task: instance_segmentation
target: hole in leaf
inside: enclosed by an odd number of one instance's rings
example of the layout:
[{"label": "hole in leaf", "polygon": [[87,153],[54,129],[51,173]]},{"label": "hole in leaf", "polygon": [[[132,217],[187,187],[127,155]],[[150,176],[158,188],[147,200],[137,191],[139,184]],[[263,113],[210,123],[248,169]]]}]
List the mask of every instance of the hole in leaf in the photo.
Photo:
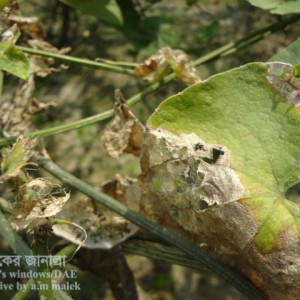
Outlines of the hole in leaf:
[{"label": "hole in leaf", "polygon": [[297,184],[288,189],[287,193],[286,191],[286,196],[289,200],[294,202],[300,205],[300,183],[297,183]]},{"label": "hole in leaf", "polygon": [[218,161],[219,157],[219,156],[224,155],[224,151],[223,151],[219,149],[213,148],[213,157],[211,158],[203,158],[204,161],[210,164],[214,164]]}]

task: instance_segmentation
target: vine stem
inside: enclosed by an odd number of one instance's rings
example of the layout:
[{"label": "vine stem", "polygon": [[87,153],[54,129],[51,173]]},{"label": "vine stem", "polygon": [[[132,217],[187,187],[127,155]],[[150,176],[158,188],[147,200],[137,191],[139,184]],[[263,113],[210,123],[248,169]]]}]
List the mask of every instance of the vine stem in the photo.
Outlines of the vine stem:
[{"label": "vine stem", "polygon": [[98,190],[76,177],[62,169],[50,160],[45,158],[39,154],[35,154],[34,157],[41,167],[65,183],[93,199],[118,214],[129,220],[138,226],[147,230],[174,246],[180,249],[192,258],[201,263],[205,267],[211,270],[238,289],[239,290],[250,299],[260,300],[265,298],[254,286],[251,282],[242,277],[237,273],[233,271],[222,263],[215,260],[198,247],[185,240],[173,232],[151,221],[139,214],[129,209],[119,202]]},{"label": "vine stem", "polygon": [[131,68],[124,67],[124,63],[118,64],[118,62],[113,62],[108,60],[108,63],[101,62],[92,60],[79,58],[67,55],[60,54],[47,51],[34,49],[22,46],[18,46],[16,47],[25,53],[47,57],[60,60],[71,63],[75,64],[79,64],[84,66],[91,67],[108,71],[120,73],[134,76],[134,70]]},{"label": "vine stem", "polygon": [[[214,59],[231,54],[247,47],[253,44],[275,32],[284,28],[288,25],[300,20],[300,15],[296,15],[253,32],[246,36],[236,41],[231,42],[207,54],[192,62],[191,65],[195,67]],[[53,127],[35,131],[24,134],[24,136],[31,138],[51,136],[52,135],[61,133],[81,128],[107,119],[113,116],[113,108],[106,111],[71,123],[59,125]],[[150,84],[147,88],[130,98],[127,102],[128,106],[132,106],[157,90],[163,85],[171,81],[176,78],[176,73],[171,73],[161,80],[161,81]],[[81,64],[81,63],[88,66],[93,66],[99,64],[99,63],[92,61],[74,58],[66,55],[55,54],[45,51],[31,49],[23,47],[18,47],[26,53],[36,54],[59,59]],[[0,147],[3,146],[8,145],[16,141],[17,136],[2,138],[0,140]],[[104,64],[106,69],[111,71],[110,67],[115,68],[121,68],[119,67]]]}]

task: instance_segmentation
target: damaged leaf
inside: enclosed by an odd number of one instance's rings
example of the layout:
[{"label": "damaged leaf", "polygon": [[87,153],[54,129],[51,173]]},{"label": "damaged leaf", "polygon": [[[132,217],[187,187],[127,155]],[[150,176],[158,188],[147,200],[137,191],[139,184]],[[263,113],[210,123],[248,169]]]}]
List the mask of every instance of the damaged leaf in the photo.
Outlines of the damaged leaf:
[{"label": "damaged leaf", "polygon": [[203,242],[207,243],[216,256],[227,262],[224,253],[229,253],[227,259],[251,279],[255,273],[260,278],[259,285],[271,299],[298,299],[300,287],[294,283],[300,280],[300,206],[287,198],[288,190],[300,181],[300,83],[293,75],[292,66],[284,63],[253,63],[214,76],[202,83],[193,86],[163,102],[149,119],[142,152],[142,173],[140,179],[143,190],[144,212],[169,227],[181,232],[184,230],[199,237],[197,243]]},{"label": "damaged leaf", "polygon": [[27,78],[29,74],[29,63],[26,57],[23,52],[15,47],[12,43],[8,42],[1,42],[0,45],[0,70],[3,70],[23,79],[27,79]]},{"label": "damaged leaf", "polygon": [[[44,57],[35,55],[31,55],[33,56],[30,56],[30,69],[31,73],[33,73],[41,77],[45,77],[52,73],[53,72],[59,72],[68,68],[67,66],[63,64],[59,66],[55,67],[52,67],[55,62],[54,58]],[[29,46],[34,49],[47,51],[49,52],[61,54],[65,54],[69,52],[70,48],[68,47],[60,49],[60,50],[55,47],[49,43],[45,41],[38,39],[33,39],[28,41]]]},{"label": "damaged leaf", "polygon": [[37,179],[30,180],[19,187],[19,191],[16,197],[17,202],[14,208],[15,216],[12,220],[15,228],[20,229],[26,228],[31,222],[35,222],[40,219],[47,218],[54,216],[59,212],[70,197],[70,193],[68,193],[63,190],[58,186],[53,184],[47,180],[43,178],[35,178]]},{"label": "damaged leaf", "polygon": [[20,172],[27,164],[33,153],[33,150],[36,144],[36,140],[31,140],[27,138],[20,137],[17,141],[12,148],[5,148],[1,150],[2,154],[1,170],[2,174],[0,178],[1,181],[6,181],[15,177],[19,176]]},{"label": "damaged leaf", "polygon": [[52,184],[50,181],[44,178],[40,178],[32,179],[26,169],[29,164],[33,164],[30,160],[33,154],[34,148],[37,144],[37,140],[31,140],[27,138],[20,137],[14,145],[10,148],[4,148],[2,151],[2,156],[1,169],[2,175],[0,178],[1,181],[6,181],[9,187],[13,193],[16,201],[13,209],[12,224],[15,229],[20,230],[25,228],[32,223],[42,219],[54,216],[62,209],[62,207],[69,198],[70,194],[66,192],[57,185]]},{"label": "damaged leaf", "polygon": [[26,17],[15,15],[9,15],[8,20],[12,23],[17,25],[19,29],[20,30],[27,33],[31,38],[36,39],[41,39],[43,40],[46,36],[45,30],[44,29],[40,21],[37,17]]},{"label": "damaged leaf", "polygon": [[[29,62],[23,52],[14,46],[15,42],[16,42],[20,35],[19,28],[15,25],[14,25],[4,31],[1,35],[0,50],[0,70],[3,70],[23,79],[27,79],[29,72]],[[5,28],[7,24],[4,24]]]},{"label": "damaged leaf", "polygon": [[127,103],[118,89],[115,94],[115,115],[114,117],[107,126],[101,140],[105,149],[110,156],[117,158],[123,153],[130,153],[136,156],[140,156],[140,150],[142,143],[143,139],[143,135],[144,129],[142,124],[141,124],[130,110],[126,104]]},{"label": "damaged leaf", "polygon": [[183,51],[175,49],[171,49],[170,47],[165,47],[158,51],[159,52],[153,55],[142,64],[135,69],[135,73],[138,78],[142,78],[144,80],[152,82],[161,80],[164,76],[172,71],[176,74],[177,78],[178,78],[188,85],[191,85],[201,81],[199,77],[197,76],[195,68],[190,66],[188,57]]}]

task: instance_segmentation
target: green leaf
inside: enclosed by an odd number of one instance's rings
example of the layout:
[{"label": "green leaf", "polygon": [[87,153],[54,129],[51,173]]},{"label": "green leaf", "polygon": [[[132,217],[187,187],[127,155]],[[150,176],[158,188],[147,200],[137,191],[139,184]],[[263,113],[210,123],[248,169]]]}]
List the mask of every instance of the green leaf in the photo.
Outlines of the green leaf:
[{"label": "green leaf", "polygon": [[1,10],[8,5],[9,5],[11,1],[9,0],[0,0],[0,10]]},{"label": "green leaf", "polygon": [[29,62],[26,57],[21,50],[17,49],[12,43],[7,42],[3,42],[1,43],[0,44],[0,70],[3,70],[23,79],[27,79],[29,75]]},{"label": "green leaf", "polygon": [[281,15],[296,13],[300,13],[300,0],[289,0],[285,1],[279,0],[263,0],[265,1],[257,0],[248,0],[249,3],[265,10],[269,10],[270,12],[271,13]]},{"label": "green leaf", "polygon": [[2,157],[1,168],[2,175],[0,179],[4,181],[15,177],[19,175],[23,167],[27,164],[29,159],[31,156],[31,151],[34,145],[34,142],[31,142],[29,139],[20,137],[11,149],[5,148],[1,151],[3,158]]},{"label": "green leaf", "polygon": [[298,38],[298,39],[288,46],[287,48],[283,49],[269,59],[270,62],[275,62],[273,61],[289,63],[293,65],[296,65],[300,63],[300,38]]},{"label": "green leaf", "polygon": [[[204,82],[193,86],[163,102],[147,122],[150,130],[166,130],[177,136],[194,133],[208,144],[225,146],[231,153],[223,156],[230,157],[230,169],[235,172],[244,188],[243,194],[234,201],[248,207],[254,217],[254,224],[250,230],[256,231],[254,239],[257,247],[262,253],[270,252],[278,243],[279,237],[289,230],[296,236],[300,235],[300,206],[286,198],[287,190],[300,181],[300,101],[299,94],[300,82],[292,76],[292,69],[290,65],[279,63],[253,63],[214,76]],[[219,154],[213,153],[213,159],[202,158],[208,165],[218,166],[218,156],[223,154],[219,147],[215,147]],[[228,222],[243,222],[243,220],[235,220],[228,216]],[[162,153],[166,147],[165,141],[162,147],[157,153]],[[164,197],[172,199],[171,194]],[[158,190],[162,183],[157,183]],[[231,184],[227,182],[223,188]],[[280,247],[289,247],[281,244]],[[224,190],[219,193],[224,195]],[[199,210],[199,206],[194,208]],[[182,205],[182,201],[178,205]]]},{"label": "green leaf", "polygon": [[120,9],[115,0],[84,0],[86,1],[78,0],[59,0],[66,4],[87,14],[92,15],[97,17],[104,23],[115,28],[121,28],[123,24],[123,18]]},{"label": "green leaf", "polygon": [[300,64],[299,64],[293,67],[293,76],[298,77],[299,79],[300,75]]}]

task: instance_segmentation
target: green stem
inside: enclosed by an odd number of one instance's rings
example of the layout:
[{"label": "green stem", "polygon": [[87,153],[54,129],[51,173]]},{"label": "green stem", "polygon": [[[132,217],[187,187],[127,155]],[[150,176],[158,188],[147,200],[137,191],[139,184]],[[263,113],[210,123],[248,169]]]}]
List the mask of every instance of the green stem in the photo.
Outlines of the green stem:
[{"label": "green stem", "polygon": [[[52,280],[50,275],[50,279],[46,277],[48,276],[42,277],[38,278],[37,282],[39,282],[39,287],[44,287],[40,289],[39,290],[40,297],[49,300],[54,300],[54,297],[52,289]],[[43,240],[37,240],[36,243],[33,248],[34,255],[48,255],[47,240],[45,239]],[[41,262],[39,266],[36,267],[36,271],[39,272],[47,274],[51,274],[51,271],[49,267],[46,263]]]},{"label": "green stem", "polygon": [[[238,41],[231,42],[207,54],[192,62],[191,65],[196,67],[204,63],[222,56],[228,55],[240,50],[253,44],[273,33],[300,19],[300,15],[297,15],[253,32]],[[102,113],[70,123],[36,131],[25,134],[25,136],[32,138],[40,137],[44,137],[65,132],[72,130],[81,128],[107,119],[113,116],[113,108]],[[175,73],[171,73],[159,82],[151,83],[146,89],[132,97],[127,102],[130,107],[134,105],[155,91],[161,86],[171,81],[176,78]],[[0,147],[3,146],[8,145],[16,141],[17,137],[0,138]],[[69,56],[59,55],[55,58],[66,57],[70,58]],[[36,52],[41,50],[31,50]],[[24,52],[24,47],[21,48]],[[43,53],[48,53],[44,51]]]},{"label": "green stem", "polygon": [[190,243],[171,231],[149,220],[128,208],[119,202],[94,188],[88,184],[60,168],[50,160],[43,157],[36,153],[34,156],[38,163],[46,170],[67,184],[100,203],[118,214],[131,221],[138,226],[148,230],[172,245],[180,249],[192,258],[199,262],[209,269],[234,286],[250,299],[265,299],[265,297],[247,280],[220,262],[217,261],[211,257],[198,247]]},{"label": "green stem", "polygon": [[4,75],[3,71],[0,71],[0,103],[2,101],[2,97],[3,87]]},{"label": "green stem", "polygon": [[129,75],[134,75],[134,71],[132,68],[128,68],[111,64],[104,63],[91,60],[78,58],[67,55],[60,54],[47,51],[34,49],[26,47],[20,46],[16,47],[26,53],[36,55],[58,59],[63,61],[95,68],[113,72],[121,73]]},{"label": "green stem", "polygon": [[139,65],[138,63],[130,62],[118,61],[114,61],[107,59],[101,58],[99,58],[95,61],[100,61],[107,64],[112,65],[128,67],[134,68],[138,66]]},{"label": "green stem", "polygon": [[25,289],[22,289],[17,292],[13,297],[12,300],[24,300],[28,298],[31,295],[32,291],[32,287],[35,283],[34,279],[29,279],[26,284],[26,285]]},{"label": "green stem", "polygon": [[123,251],[127,254],[131,254],[143,256],[153,259],[162,260],[166,261],[170,263],[180,265],[197,270],[202,272],[205,271],[209,271],[201,263],[196,261],[177,248],[159,245],[160,246],[155,246],[155,244],[147,242],[126,242],[122,244]]},{"label": "green stem", "polygon": [[191,65],[195,67],[200,65],[206,62],[219,57],[228,55],[240,50],[253,44],[275,32],[280,30],[284,28],[288,25],[294,23],[300,19],[300,14],[295,16],[291,17],[281,21],[282,22],[277,22],[268,26],[255,31],[236,41],[230,42],[223,46],[207,54],[192,62]]}]

